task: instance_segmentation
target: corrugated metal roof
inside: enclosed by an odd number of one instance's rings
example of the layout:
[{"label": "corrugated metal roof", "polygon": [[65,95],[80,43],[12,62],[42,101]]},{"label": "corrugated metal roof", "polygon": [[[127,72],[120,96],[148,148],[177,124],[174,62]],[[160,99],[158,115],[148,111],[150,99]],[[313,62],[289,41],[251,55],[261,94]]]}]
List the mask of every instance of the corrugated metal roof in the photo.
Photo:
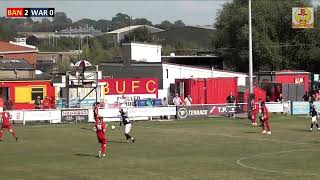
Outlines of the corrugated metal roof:
[{"label": "corrugated metal roof", "polygon": [[163,30],[158,28],[152,27],[154,26],[142,25],[136,25],[132,26],[129,26],[112,31],[106,33],[111,34],[115,34],[122,33],[126,32],[131,31],[137,28],[144,27],[150,29],[158,30],[160,32],[165,30]]},{"label": "corrugated metal roof", "polygon": [[0,62],[0,69],[5,70],[21,69],[26,70],[34,70],[34,67],[25,60],[21,59],[1,59]]}]

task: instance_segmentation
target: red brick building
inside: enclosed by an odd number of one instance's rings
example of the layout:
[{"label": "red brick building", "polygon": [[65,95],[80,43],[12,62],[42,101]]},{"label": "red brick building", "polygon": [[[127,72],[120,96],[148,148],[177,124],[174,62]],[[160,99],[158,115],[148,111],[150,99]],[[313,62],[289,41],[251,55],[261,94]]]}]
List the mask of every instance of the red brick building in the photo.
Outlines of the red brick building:
[{"label": "red brick building", "polygon": [[0,41],[0,59],[23,59],[29,62],[30,64],[35,65],[36,63],[36,54],[38,51],[38,50],[20,45],[14,44],[8,42]]}]

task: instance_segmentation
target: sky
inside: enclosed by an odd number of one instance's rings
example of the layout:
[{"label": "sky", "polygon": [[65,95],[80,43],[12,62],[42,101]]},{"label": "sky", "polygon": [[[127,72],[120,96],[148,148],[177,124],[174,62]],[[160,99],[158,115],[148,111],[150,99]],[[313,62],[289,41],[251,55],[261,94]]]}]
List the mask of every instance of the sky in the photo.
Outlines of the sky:
[{"label": "sky", "polygon": [[68,17],[75,21],[85,18],[97,20],[102,19],[111,20],[118,12],[126,14],[135,18],[146,18],[154,24],[158,24],[165,20],[173,22],[177,20],[182,20],[187,25],[212,25],[215,21],[216,16],[218,11],[222,9],[222,5],[232,0],[189,0],[185,1],[181,0],[147,1],[148,0],[142,1],[135,0],[127,1],[122,0],[114,1],[90,1],[80,0],[76,1],[74,0],[64,1],[60,0],[52,1],[28,0],[17,1],[9,0],[0,0],[0,16],[6,16],[6,7],[54,7],[56,12],[66,12]]}]

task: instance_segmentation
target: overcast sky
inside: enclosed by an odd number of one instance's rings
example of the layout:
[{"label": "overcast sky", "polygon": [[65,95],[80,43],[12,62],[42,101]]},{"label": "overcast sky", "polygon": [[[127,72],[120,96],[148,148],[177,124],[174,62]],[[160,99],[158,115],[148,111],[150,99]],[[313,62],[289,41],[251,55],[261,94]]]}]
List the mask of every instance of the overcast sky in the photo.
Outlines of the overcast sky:
[{"label": "overcast sky", "polygon": [[174,21],[179,20],[183,20],[184,23],[188,25],[211,25],[214,23],[217,12],[221,9],[223,4],[231,0],[205,0],[169,1],[140,1],[136,0],[126,1],[84,1],[64,1],[60,0],[52,1],[43,1],[29,0],[19,1],[5,0],[7,1],[0,0],[0,16],[5,16],[6,8],[9,7],[54,7],[56,12],[66,12],[68,17],[75,21],[83,18],[87,18],[96,20],[101,19],[105,19],[110,20],[119,12],[138,18],[145,18],[149,20],[154,24],[158,24],[164,20]]}]

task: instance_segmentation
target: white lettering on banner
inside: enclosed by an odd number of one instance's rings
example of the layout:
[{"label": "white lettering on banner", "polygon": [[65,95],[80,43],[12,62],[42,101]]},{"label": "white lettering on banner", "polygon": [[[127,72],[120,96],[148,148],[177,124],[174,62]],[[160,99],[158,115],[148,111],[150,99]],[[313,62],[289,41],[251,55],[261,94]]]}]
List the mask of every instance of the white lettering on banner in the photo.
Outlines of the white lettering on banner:
[{"label": "white lettering on banner", "polygon": [[189,110],[188,114],[191,115],[207,115],[208,114],[208,110]]},{"label": "white lettering on banner", "polygon": [[71,116],[84,115],[88,115],[88,111],[86,110],[65,110],[67,111],[62,110],[62,116]]},{"label": "white lettering on banner", "polygon": [[157,97],[156,94],[125,94],[121,95],[105,95],[104,100],[105,100],[107,104],[114,104],[120,101],[118,100],[122,98],[123,95],[126,99],[126,105],[127,107],[134,106],[134,103],[136,100],[150,98],[155,98]]},{"label": "white lettering on banner", "polygon": [[218,111],[221,113],[226,112],[227,111],[226,107],[218,107]]}]

